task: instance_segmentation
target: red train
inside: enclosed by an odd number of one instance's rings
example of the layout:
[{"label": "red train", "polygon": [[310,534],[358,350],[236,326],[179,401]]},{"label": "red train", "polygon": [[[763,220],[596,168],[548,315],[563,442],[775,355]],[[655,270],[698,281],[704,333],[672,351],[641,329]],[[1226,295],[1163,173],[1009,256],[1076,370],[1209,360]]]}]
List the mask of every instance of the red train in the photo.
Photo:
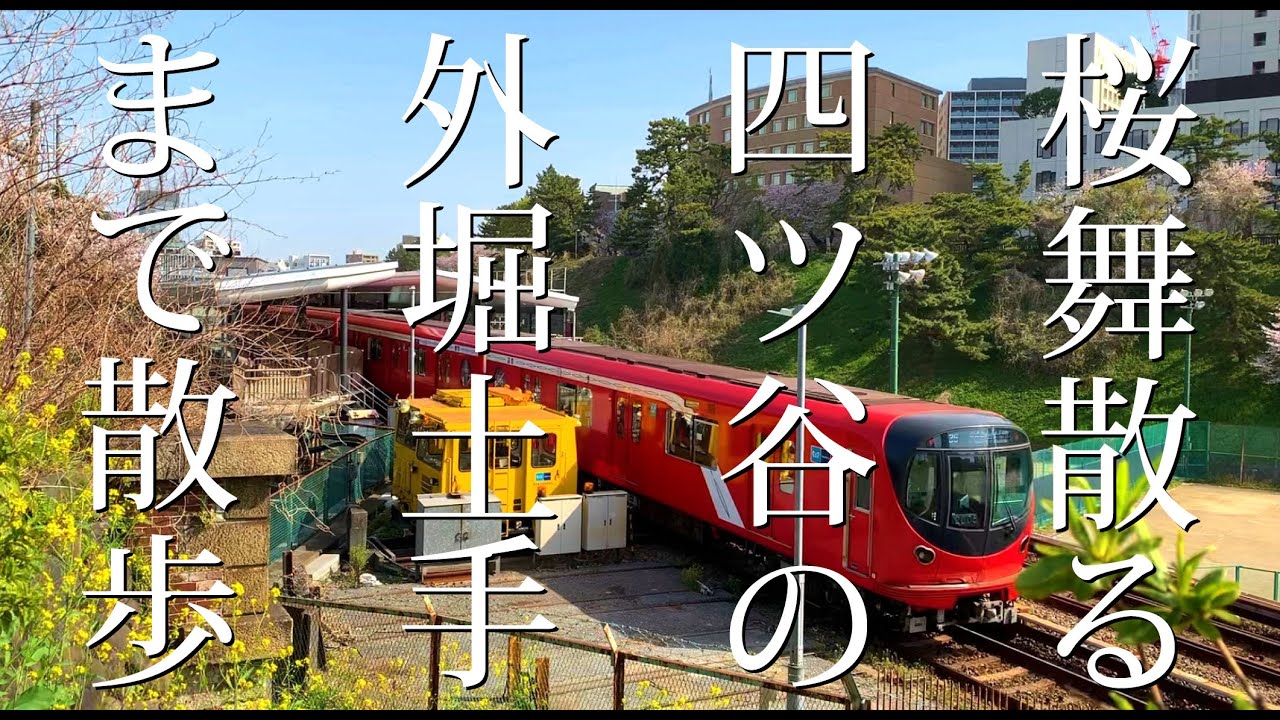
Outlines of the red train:
[{"label": "red train", "polygon": [[[1009,623],[1016,618],[1014,580],[1024,564],[1032,530],[1031,456],[1027,436],[1008,420],[994,413],[853,388],[867,410],[865,422],[855,424],[830,393],[812,381],[807,392],[811,421],[834,441],[877,463],[869,478],[855,477],[846,491],[848,522],[834,528],[823,518],[808,518],[804,524],[805,562],[835,569],[874,597],[866,600],[894,614],[908,631],[921,631],[949,623]],[[431,352],[446,326],[425,322],[416,328],[415,396],[425,397],[437,388],[468,387],[470,373],[486,373],[498,383],[529,389],[541,403],[578,415],[582,423],[577,442],[581,472],[683,515],[685,524],[706,541],[727,541],[740,550],[775,561],[791,556],[795,520],[776,516],[764,528],[751,527],[751,471],[724,482],[719,474],[744,460],[778,423],[791,396],[780,395],[752,419],[731,428],[729,422],[751,399],[763,378],[759,372],[653,356],[569,340],[555,340],[551,350],[540,354],[531,345],[497,345],[485,356],[474,355],[472,337],[465,332],[442,355]],[[365,376],[393,395],[408,396],[410,384],[409,332],[400,312],[349,311],[349,344],[365,351]],[[805,509],[827,508],[827,472],[808,470],[805,475]],[[330,339],[338,341],[338,311],[313,307],[306,309],[307,321]],[[793,478],[783,477],[772,483],[769,505],[775,510],[794,507]],[[771,461],[796,462],[792,442],[780,447]],[[799,456],[808,462],[821,453],[809,438]]]}]

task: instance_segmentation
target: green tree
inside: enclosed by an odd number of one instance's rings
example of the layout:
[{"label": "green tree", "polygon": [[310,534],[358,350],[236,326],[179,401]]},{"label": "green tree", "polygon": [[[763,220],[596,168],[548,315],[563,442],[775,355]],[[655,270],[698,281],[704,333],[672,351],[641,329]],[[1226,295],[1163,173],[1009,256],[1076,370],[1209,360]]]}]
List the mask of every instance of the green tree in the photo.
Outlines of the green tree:
[{"label": "green tree", "polygon": [[[812,161],[797,169],[796,178],[801,184],[835,183],[841,187],[840,196],[832,206],[832,222],[858,222],[873,215],[878,208],[893,201],[893,195],[915,182],[915,164],[926,154],[916,129],[904,123],[892,123],[868,141],[866,169],[860,173],[853,173],[847,160],[826,160]],[[818,141],[824,152],[835,154],[848,154],[851,148],[851,139],[847,133],[833,131],[819,133]]]},{"label": "green tree", "polygon": [[548,249],[551,254],[568,254],[574,252],[581,234],[585,233],[591,221],[588,200],[582,189],[580,179],[559,173],[550,165],[538,175],[535,183],[528,191],[526,199],[541,206],[551,213],[548,223],[547,232]]},{"label": "green tree", "polygon": [[[937,260],[927,266],[923,284],[902,286],[902,336],[926,352],[947,347],[973,360],[987,359],[988,344],[984,325],[969,316],[973,297],[959,253],[943,251]],[[944,207],[913,203],[894,205],[883,209],[867,221],[863,229],[864,237],[873,238],[862,251],[873,257],[880,252],[923,247],[935,238],[950,232]]]},{"label": "green tree", "polygon": [[[530,218],[526,216],[485,216],[481,222],[475,237],[490,238],[529,238],[532,233],[532,223]],[[535,203],[531,196],[527,195],[514,202],[502,205],[497,210],[531,210]]]},{"label": "green tree", "polygon": [[1170,148],[1170,154],[1179,160],[1194,178],[1213,164],[1219,162],[1239,162],[1245,158],[1245,154],[1239,150],[1240,146],[1252,140],[1252,136],[1241,136],[1231,131],[1232,123],[1220,117],[1206,116],[1195,122],[1189,131],[1177,134],[1172,141]]},{"label": "green tree", "polygon": [[660,224],[658,239],[670,239],[681,226],[677,208],[699,202],[710,208],[719,192],[717,186],[722,174],[716,165],[723,164],[723,157],[709,141],[707,127],[699,125],[691,125],[678,118],[664,118],[650,122],[645,146],[636,152],[636,164],[633,170],[633,180],[649,190],[641,200],[656,205],[653,209]]},{"label": "green tree", "polygon": [[404,242],[398,244],[389,251],[385,259],[388,262],[396,262],[398,272],[418,270],[420,266],[421,255],[420,251],[409,251],[404,248]]},{"label": "green tree", "polygon": [[1061,88],[1049,86],[1029,94],[1025,95],[1018,109],[1018,114],[1022,118],[1048,117],[1055,113],[1061,97]]},{"label": "green tree", "polygon": [[1254,240],[1223,233],[1211,233],[1189,230],[1178,237],[1195,251],[1195,257],[1181,266],[1199,288],[1212,288],[1215,294],[1193,318],[1199,332],[1213,339],[1215,346],[1229,351],[1236,362],[1247,362],[1264,350],[1267,344],[1266,327],[1270,326],[1278,307],[1276,299],[1263,292],[1260,288],[1275,287],[1280,280],[1280,272],[1275,263],[1267,261],[1266,252]]}]

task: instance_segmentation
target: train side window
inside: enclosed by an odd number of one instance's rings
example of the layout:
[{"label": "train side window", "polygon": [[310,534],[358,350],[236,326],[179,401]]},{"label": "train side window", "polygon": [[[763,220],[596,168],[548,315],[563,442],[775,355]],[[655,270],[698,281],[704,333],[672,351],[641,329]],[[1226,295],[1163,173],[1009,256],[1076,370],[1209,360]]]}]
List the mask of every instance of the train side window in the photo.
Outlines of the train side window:
[{"label": "train side window", "polygon": [[463,439],[458,442],[458,460],[457,467],[459,472],[469,472],[471,469],[470,444],[470,440]]},{"label": "train side window", "polygon": [[[591,389],[563,383],[558,385],[557,392],[557,407],[560,411],[578,418],[583,428],[591,427],[592,411],[592,394]],[[535,395],[540,391],[539,382],[535,387]]]},{"label": "train side window", "polygon": [[693,452],[693,460],[702,465],[714,468],[715,462],[713,448],[713,443],[715,424],[709,421],[695,418],[694,423]]},{"label": "train side window", "polygon": [[556,463],[557,437],[554,433],[550,433],[540,438],[534,438],[530,440],[531,452],[531,465],[536,468],[542,468],[553,467]]},{"label": "train side window", "polygon": [[368,344],[368,356],[370,361],[377,361],[381,359],[382,355],[382,348],[381,339],[374,337],[370,337]]},{"label": "train side window", "polygon": [[413,368],[414,375],[420,375],[425,376],[427,373],[427,356],[423,353],[419,352],[414,355]]},{"label": "train side window", "polygon": [[870,510],[871,498],[871,491],[872,475],[864,476],[853,473],[852,476],[856,484],[855,491],[855,505],[858,509],[865,510]]},{"label": "train side window", "polygon": [[667,453],[709,467],[715,464],[713,448],[714,423],[689,414],[669,411],[667,429]]},{"label": "train side window", "polygon": [[417,445],[417,456],[419,460],[438,470],[442,469],[445,442],[444,438],[432,437],[430,438],[418,438]]},{"label": "train side window", "polygon": [[641,434],[643,411],[641,403],[634,403],[632,407],[632,415],[631,438],[634,443],[639,443],[641,438]]},{"label": "train side window", "polygon": [[498,367],[495,372],[493,378],[494,387],[506,387],[505,367]]},{"label": "train side window", "polygon": [[533,377],[531,373],[524,373],[522,386],[523,390],[527,391],[531,391],[532,387]]},{"label": "train side window", "polygon": [[535,378],[533,386],[533,395],[535,400],[540,402],[540,400],[542,393],[542,384],[540,378]]},{"label": "train side window", "polygon": [[463,358],[460,367],[460,371],[459,375],[460,381],[463,387],[469,387],[471,376],[471,368],[469,358]]},{"label": "train side window", "polygon": [[626,417],[626,404],[624,400],[619,399],[616,403],[615,412],[615,432],[618,437],[624,437],[624,424]]},{"label": "train side window", "polygon": [[937,505],[939,486],[938,457],[935,453],[917,453],[911,463],[908,473],[906,493],[906,509],[910,515],[934,523],[938,523],[938,512]]}]

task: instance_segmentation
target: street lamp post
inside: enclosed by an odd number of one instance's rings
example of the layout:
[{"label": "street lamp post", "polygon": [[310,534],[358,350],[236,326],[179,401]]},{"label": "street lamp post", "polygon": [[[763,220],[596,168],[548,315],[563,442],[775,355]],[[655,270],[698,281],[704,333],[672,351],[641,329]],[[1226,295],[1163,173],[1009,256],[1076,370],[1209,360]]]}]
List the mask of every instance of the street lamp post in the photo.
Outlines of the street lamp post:
[{"label": "street lamp post", "polygon": [[905,269],[915,266],[928,264],[937,259],[938,254],[929,250],[908,252],[902,251],[884,253],[881,267],[888,275],[885,287],[890,291],[892,302],[890,391],[896,395],[899,387],[899,327],[900,289],[902,285],[922,282],[925,276],[925,270],[918,268],[909,271]]},{"label": "street lamp post", "polygon": [[[1184,399],[1183,406],[1190,409],[1191,385],[1192,330],[1186,334],[1186,347],[1184,361]],[[1186,318],[1189,326],[1192,322],[1193,312],[1206,306],[1205,300],[1214,294],[1214,289],[1195,289],[1190,293],[1186,311]]]},{"label": "street lamp post", "polygon": [[[805,596],[805,577],[800,573],[797,577],[799,599],[795,621],[792,626],[790,639],[791,643],[788,671],[789,680],[794,687],[803,679],[803,652],[801,639],[803,623]],[[803,541],[801,512],[804,483],[804,470],[798,467],[795,472],[794,502],[796,514],[794,532],[794,549],[793,566],[802,566]],[[798,408],[804,409],[806,398],[807,329],[804,323],[797,328],[797,368],[796,391]],[[804,422],[799,422],[796,429],[796,462],[803,462],[805,435]],[[803,710],[803,698],[795,693],[787,693],[787,710]],[[792,317],[803,310],[803,304],[790,308],[770,310],[771,314]]]}]

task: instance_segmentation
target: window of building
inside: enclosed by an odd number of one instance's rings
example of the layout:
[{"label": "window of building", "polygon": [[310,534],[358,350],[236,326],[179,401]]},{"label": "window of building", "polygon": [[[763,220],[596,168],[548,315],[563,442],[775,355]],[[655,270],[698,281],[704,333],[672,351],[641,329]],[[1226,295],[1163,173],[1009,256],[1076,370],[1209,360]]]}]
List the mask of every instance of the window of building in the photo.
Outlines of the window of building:
[{"label": "window of building", "polygon": [[771,154],[781,154],[782,150],[782,146],[772,146],[770,150]]},{"label": "window of building", "polygon": [[776,119],[772,123],[771,131],[775,133],[782,132],[783,125],[781,119]]},{"label": "window of building", "polygon": [[370,337],[368,344],[368,356],[371,361],[375,361],[380,360],[382,353],[382,345],[380,339],[375,337]]},{"label": "window of building", "polygon": [[557,407],[560,411],[577,418],[585,429],[591,427],[592,393],[589,388],[577,386],[571,384],[563,383],[558,385],[557,392]]},{"label": "window of building", "polygon": [[765,179],[763,175],[754,175],[754,181],[757,187],[762,187],[765,185]]},{"label": "window of building", "polygon": [[1267,16],[1268,10],[1254,10],[1254,18],[1262,18]]},{"label": "window of building", "polygon": [[1265,73],[1265,61],[1254,61],[1252,64],[1252,74],[1261,74]]},{"label": "window of building", "polygon": [[790,89],[787,93],[787,103],[794,103],[798,102],[798,89]]},{"label": "window of building", "polygon": [[731,133],[729,129],[725,129],[722,134],[723,142],[727,143],[730,142]]},{"label": "window of building", "polygon": [[746,101],[746,110],[750,111],[756,109],[756,97],[749,97]]},{"label": "window of building", "polygon": [[1228,124],[1226,128],[1227,132],[1239,138],[1242,138],[1248,134],[1249,128],[1248,122],[1243,120],[1238,120]]},{"label": "window of building", "polygon": [[1039,191],[1048,189],[1052,187],[1056,184],[1056,172],[1052,171],[1041,171],[1036,174],[1036,189]]},{"label": "window of building", "polygon": [[891,82],[891,97],[896,97],[896,83]]},{"label": "window of building", "polygon": [[812,153],[814,150],[814,142],[805,142],[802,147],[804,153]]},{"label": "window of building", "polygon": [[821,97],[832,97],[832,87],[830,83],[821,85]]},{"label": "window of building", "polygon": [[760,127],[757,134],[762,136],[768,134],[769,127],[767,123]]},{"label": "window of building", "polygon": [[786,119],[786,129],[789,131],[798,129],[798,116],[791,116]]},{"label": "window of building", "polygon": [[794,171],[786,171],[784,175],[784,184],[795,184]]},{"label": "window of building", "polygon": [[806,115],[803,122],[803,126],[806,128],[810,128],[814,127],[807,116]]},{"label": "window of building", "polygon": [[1103,132],[1099,132],[1094,135],[1094,150],[1095,154],[1101,154],[1106,140],[1107,134]]},{"label": "window of building", "polygon": [[796,154],[796,144],[788,144],[785,149],[785,154]]},{"label": "window of building", "polygon": [[689,460],[703,466],[714,467],[715,463],[712,445],[715,423],[690,414],[668,411],[667,436],[666,440],[667,452],[673,456]]},{"label": "window of building", "polygon": [[1045,147],[1041,144],[1037,143],[1037,158],[1051,158],[1056,157],[1056,138],[1054,142],[1050,143],[1048,147]]},{"label": "window of building", "polygon": [[723,117],[731,117],[731,104],[726,104],[722,107]]},{"label": "window of building", "polygon": [[1280,133],[1280,118],[1273,118],[1261,121],[1259,128],[1259,132],[1275,132]]},{"label": "window of building", "polygon": [[1266,42],[1266,32],[1253,33],[1253,46],[1258,47],[1265,46]]},{"label": "window of building", "polygon": [[931,122],[922,120],[920,124],[920,133],[931,137],[936,135],[936,125]]},{"label": "window of building", "polygon": [[532,466],[538,468],[552,467],[556,464],[557,444],[557,436],[553,432],[539,438],[530,439],[530,454]]},{"label": "window of building", "polygon": [[782,173],[772,173],[771,184],[776,185],[781,185],[783,176]]}]

